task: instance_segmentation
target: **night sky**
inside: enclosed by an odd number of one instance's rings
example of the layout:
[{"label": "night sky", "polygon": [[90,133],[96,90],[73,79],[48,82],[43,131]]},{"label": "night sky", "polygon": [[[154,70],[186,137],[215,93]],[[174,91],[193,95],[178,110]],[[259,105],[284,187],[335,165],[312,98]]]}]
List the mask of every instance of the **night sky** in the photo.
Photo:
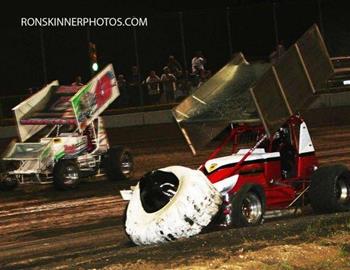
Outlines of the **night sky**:
[{"label": "night sky", "polygon": [[[170,2],[165,1],[148,1],[147,6],[139,4],[135,1],[90,1],[74,1],[75,5],[62,1],[55,1],[14,3],[10,10],[3,10],[0,24],[1,40],[1,50],[0,63],[1,79],[0,90],[1,96],[25,94],[30,87],[41,87],[44,83],[43,66],[40,42],[40,28],[20,28],[20,16],[39,16],[52,17],[89,16],[100,17],[107,16],[122,17],[135,16],[148,18],[148,27],[137,27],[136,32],[141,73],[143,77],[152,69],[160,73],[170,54],[174,55],[184,66],[182,53],[179,18],[179,11],[183,12],[184,32],[188,67],[195,50],[201,50],[208,60],[207,68],[216,71],[227,62],[230,56],[229,52],[227,22],[227,7],[230,8],[230,21],[233,52],[242,51],[249,60],[266,59],[275,46],[275,36],[272,11],[272,1],[237,0],[227,1],[213,1],[209,3],[197,5],[179,1]],[[59,27],[42,29],[45,52],[48,82],[57,79],[63,84],[70,84],[76,75],[81,74],[85,83],[90,79],[87,37],[87,28]],[[135,64],[135,49],[133,29],[126,27],[90,28],[91,41],[96,44],[99,65],[101,67],[112,62],[117,73],[122,73],[129,77],[131,66]],[[282,0],[276,1],[278,30],[278,35],[287,47],[291,44],[314,23],[320,23],[320,16],[317,0],[303,1]],[[321,0],[322,25],[327,45],[332,55],[350,55],[350,21],[346,1],[328,0]]]}]

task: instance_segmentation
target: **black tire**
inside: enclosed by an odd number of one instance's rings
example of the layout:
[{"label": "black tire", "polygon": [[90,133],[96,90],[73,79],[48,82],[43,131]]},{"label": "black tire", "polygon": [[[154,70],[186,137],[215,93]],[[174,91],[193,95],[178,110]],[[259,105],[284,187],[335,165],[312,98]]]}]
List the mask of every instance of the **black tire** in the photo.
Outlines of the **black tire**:
[{"label": "black tire", "polygon": [[0,190],[3,191],[9,191],[13,190],[17,187],[19,183],[17,179],[13,176],[9,175],[8,172],[9,171],[15,170],[17,167],[18,169],[17,165],[11,162],[6,163],[1,162],[0,165]]},{"label": "black tire", "polygon": [[262,224],[265,211],[265,197],[262,188],[258,187],[251,187],[247,186],[242,188],[231,200],[231,224],[235,227],[239,227],[256,226]]},{"label": "black tire", "polygon": [[62,190],[66,190],[73,189],[77,187],[80,181],[81,175],[79,167],[76,161],[77,160],[61,160],[55,164],[53,172],[53,183],[56,189]]},{"label": "black tire", "polygon": [[109,180],[114,181],[129,179],[132,177],[134,166],[133,157],[129,149],[121,146],[117,146],[109,149],[106,154],[104,158],[104,166],[105,172]]},{"label": "black tire", "polygon": [[330,213],[335,212],[350,211],[350,172],[345,165],[340,164],[336,165],[322,167],[318,169],[312,174],[310,188],[308,194],[311,206],[316,213]]},{"label": "black tire", "polygon": [[17,180],[13,178],[8,175],[1,175],[0,173],[0,190],[3,191],[9,191],[13,190],[18,186],[18,182]]}]

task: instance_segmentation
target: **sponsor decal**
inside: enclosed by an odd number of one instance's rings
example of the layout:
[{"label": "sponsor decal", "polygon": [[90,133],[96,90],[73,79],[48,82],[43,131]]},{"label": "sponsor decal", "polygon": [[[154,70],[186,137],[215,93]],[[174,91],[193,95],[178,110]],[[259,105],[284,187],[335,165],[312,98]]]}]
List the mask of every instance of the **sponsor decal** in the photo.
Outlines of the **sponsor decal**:
[{"label": "sponsor decal", "polygon": [[209,168],[208,171],[211,172],[217,168],[218,164],[216,163],[212,163]]},{"label": "sponsor decal", "polygon": [[54,158],[55,160],[56,161],[57,161],[62,158],[65,154],[65,153],[66,152],[62,151],[58,153],[57,153]]},{"label": "sponsor decal", "polygon": [[87,85],[82,87],[77,94],[72,97],[71,100],[72,105],[78,124],[79,130],[82,131],[100,114],[105,110],[108,106],[119,94],[116,80],[113,69],[111,65],[109,65],[99,74],[91,81]]}]

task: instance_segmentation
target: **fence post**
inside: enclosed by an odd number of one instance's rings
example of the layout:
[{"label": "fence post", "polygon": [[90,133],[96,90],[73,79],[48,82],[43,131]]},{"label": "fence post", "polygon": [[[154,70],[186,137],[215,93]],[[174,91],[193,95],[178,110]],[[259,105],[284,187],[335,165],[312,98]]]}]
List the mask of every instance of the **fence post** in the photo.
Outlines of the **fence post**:
[{"label": "fence post", "polygon": [[275,35],[275,41],[276,47],[278,46],[279,42],[278,24],[277,15],[276,6],[276,2],[274,1],[272,2],[273,16],[274,29]]},{"label": "fence post", "polygon": [[47,83],[47,74],[46,59],[45,52],[44,39],[44,35],[43,28],[40,28],[40,43],[41,51],[42,63],[43,73],[44,81],[44,85],[48,84]]},{"label": "fence post", "polygon": [[94,72],[91,67],[90,55],[90,51],[91,35],[90,28],[88,25],[86,29],[87,45],[87,50],[88,62],[88,66],[90,73],[91,78],[95,76]]},{"label": "fence post", "polygon": [[321,2],[323,1],[321,0],[317,0],[318,8],[319,21],[320,31],[322,35],[324,38],[325,40],[325,35],[323,21],[322,6]]},{"label": "fence post", "polygon": [[138,85],[139,91],[140,105],[142,106],[144,105],[143,94],[141,82],[140,64],[139,60],[138,47],[138,42],[137,38],[136,27],[133,27],[133,33],[134,43],[135,55],[135,59],[136,65],[138,69]]},{"label": "fence post", "polygon": [[[182,53],[184,68],[187,72],[187,58],[186,54],[185,37],[184,33],[183,18],[183,13],[181,12],[179,12],[179,17],[180,33],[181,37]],[[187,77],[187,73],[185,73],[186,78]]]},{"label": "fence post", "polygon": [[3,119],[3,112],[2,103],[2,99],[0,99],[0,120]]},{"label": "fence post", "polygon": [[226,15],[227,31],[228,44],[229,50],[229,61],[231,58],[233,53],[232,42],[231,26],[230,15],[230,9],[228,6],[226,9]]}]

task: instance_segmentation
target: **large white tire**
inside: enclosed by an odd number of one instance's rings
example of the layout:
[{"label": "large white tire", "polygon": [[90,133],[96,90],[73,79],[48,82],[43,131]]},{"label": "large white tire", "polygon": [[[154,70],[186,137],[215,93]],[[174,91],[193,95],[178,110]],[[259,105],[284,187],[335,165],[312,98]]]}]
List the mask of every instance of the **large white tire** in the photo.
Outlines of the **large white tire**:
[{"label": "large white tire", "polygon": [[200,233],[203,228],[207,226],[219,210],[222,203],[222,199],[220,194],[201,171],[179,166],[173,166],[160,169],[160,171],[173,173],[177,178],[179,183],[176,192],[169,202],[158,211],[150,213],[146,212],[141,202],[140,189],[140,183],[136,186],[126,212],[125,228],[126,232],[132,241],[138,245],[145,245],[170,241],[181,238],[186,238]]}]

